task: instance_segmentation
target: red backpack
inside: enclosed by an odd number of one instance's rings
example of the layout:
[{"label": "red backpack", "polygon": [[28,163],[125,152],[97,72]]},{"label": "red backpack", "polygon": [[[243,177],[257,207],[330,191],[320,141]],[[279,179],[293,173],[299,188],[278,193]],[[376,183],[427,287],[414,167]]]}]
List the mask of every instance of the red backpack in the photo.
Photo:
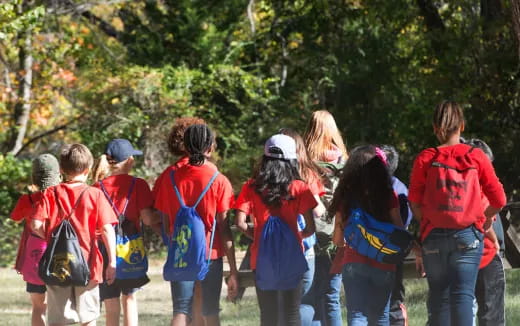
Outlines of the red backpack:
[{"label": "red backpack", "polygon": [[479,217],[483,216],[483,211],[481,201],[481,189],[479,181],[478,167],[473,161],[470,154],[476,147],[471,147],[464,155],[454,155],[450,153],[443,153],[437,148],[435,148],[436,153],[431,162],[430,167],[427,172],[426,185],[423,200],[423,215],[432,224],[434,228],[441,228],[462,229],[476,223]]}]

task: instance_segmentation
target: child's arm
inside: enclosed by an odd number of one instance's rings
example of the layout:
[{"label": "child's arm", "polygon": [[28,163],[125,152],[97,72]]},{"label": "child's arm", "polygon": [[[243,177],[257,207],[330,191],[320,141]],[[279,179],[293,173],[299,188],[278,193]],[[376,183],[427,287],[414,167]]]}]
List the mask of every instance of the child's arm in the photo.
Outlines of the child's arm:
[{"label": "child's arm", "polygon": [[346,245],[343,233],[343,226],[342,217],[340,213],[337,213],[335,217],[335,222],[334,229],[332,237],[332,241],[335,246],[339,247],[343,247]]},{"label": "child's arm", "polygon": [[485,237],[488,237],[493,243],[495,247],[497,252],[501,251],[500,250],[500,245],[498,239],[494,230],[491,226],[486,232],[485,230]]},{"label": "child's arm", "polygon": [[34,219],[32,219],[31,222],[30,228],[31,228],[33,233],[43,239],[45,239],[45,233],[44,226],[44,222],[40,220]]},{"label": "child's arm", "polygon": [[253,230],[249,228],[247,221],[247,217],[246,213],[240,210],[236,210],[236,224],[237,228],[249,238],[252,239],[254,238]]},{"label": "child's arm", "polygon": [[304,230],[301,231],[303,237],[305,238],[310,236],[315,233],[316,228],[315,225],[313,214],[313,210],[309,210],[303,214],[305,221],[306,224]]},{"label": "child's arm", "polygon": [[140,211],[140,217],[144,224],[150,227],[156,234],[161,235],[161,231],[162,221],[160,216],[160,212],[157,211],[151,207],[147,207],[149,208],[145,208]]},{"label": "child's arm", "polygon": [[105,276],[106,281],[109,285],[113,283],[115,279],[116,257],[116,249],[115,247],[116,241],[114,228],[112,224],[104,224],[102,230],[102,238],[106,249],[108,254],[108,265],[106,269]]},{"label": "child's arm", "polygon": [[322,216],[326,213],[326,209],[323,203],[318,195],[314,195],[314,197],[317,203],[318,203],[316,207],[313,210],[313,216],[317,218]]},{"label": "child's arm", "polygon": [[400,227],[404,227],[403,222],[400,215],[400,211],[399,207],[395,207],[397,208],[392,208],[390,211],[390,216],[393,224]]},{"label": "child's arm", "polygon": [[230,268],[230,275],[227,281],[228,293],[228,299],[232,300],[237,296],[238,292],[238,272],[236,264],[234,242],[226,212],[221,213],[217,213],[216,217],[219,228],[218,227],[223,247],[225,251],[228,261]]}]

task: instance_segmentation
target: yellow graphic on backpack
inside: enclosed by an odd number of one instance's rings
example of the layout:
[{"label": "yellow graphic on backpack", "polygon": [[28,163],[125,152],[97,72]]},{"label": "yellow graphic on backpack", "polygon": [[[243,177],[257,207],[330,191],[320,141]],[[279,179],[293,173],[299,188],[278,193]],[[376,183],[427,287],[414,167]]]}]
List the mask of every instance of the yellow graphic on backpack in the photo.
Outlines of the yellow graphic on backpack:
[{"label": "yellow graphic on backpack", "polygon": [[145,251],[143,239],[141,236],[133,238],[135,239],[130,238],[122,237],[124,239],[117,239],[122,241],[118,241],[116,248],[116,252],[117,260],[124,260],[128,264],[138,264],[142,262],[145,257]]},{"label": "yellow graphic on backpack", "polygon": [[390,255],[392,254],[396,254],[398,251],[385,247],[384,246],[381,242],[381,240],[376,236],[366,231],[366,230],[363,226],[359,225],[356,226],[360,229],[360,230],[363,237],[374,247],[379,249],[382,253]]}]

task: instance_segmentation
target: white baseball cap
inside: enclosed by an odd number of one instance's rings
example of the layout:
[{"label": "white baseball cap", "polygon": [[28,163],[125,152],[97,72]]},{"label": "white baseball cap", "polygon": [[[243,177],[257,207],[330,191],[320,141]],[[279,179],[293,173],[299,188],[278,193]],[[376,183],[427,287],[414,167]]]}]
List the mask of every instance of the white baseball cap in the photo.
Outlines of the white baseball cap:
[{"label": "white baseball cap", "polygon": [[276,134],[268,139],[265,144],[264,149],[264,155],[268,157],[287,160],[292,159],[297,159],[296,148],[296,142],[292,137],[285,135],[280,134]]}]

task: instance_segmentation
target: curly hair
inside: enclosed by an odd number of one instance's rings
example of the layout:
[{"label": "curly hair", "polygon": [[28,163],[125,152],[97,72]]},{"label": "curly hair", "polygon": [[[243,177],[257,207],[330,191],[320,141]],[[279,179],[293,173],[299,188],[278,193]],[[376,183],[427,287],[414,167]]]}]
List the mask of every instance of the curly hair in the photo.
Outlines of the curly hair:
[{"label": "curly hair", "polygon": [[169,150],[173,155],[177,156],[181,156],[188,155],[184,146],[184,134],[187,128],[192,125],[199,124],[204,124],[206,123],[203,119],[195,117],[182,117],[175,120],[174,124],[171,129],[168,139],[167,145]]}]

